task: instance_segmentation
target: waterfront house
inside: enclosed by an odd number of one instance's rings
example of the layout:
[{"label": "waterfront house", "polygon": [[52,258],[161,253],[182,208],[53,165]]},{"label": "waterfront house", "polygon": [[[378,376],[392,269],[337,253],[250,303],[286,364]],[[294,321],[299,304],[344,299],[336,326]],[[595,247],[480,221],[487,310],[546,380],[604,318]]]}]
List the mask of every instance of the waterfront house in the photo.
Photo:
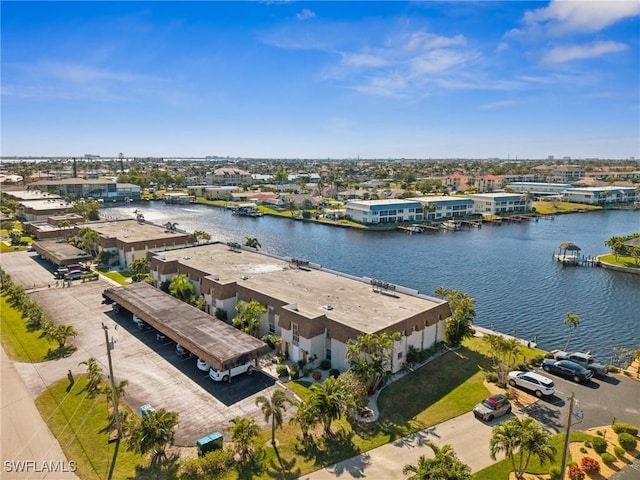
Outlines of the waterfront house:
[{"label": "waterfront house", "polygon": [[518,213],[528,213],[532,211],[531,200],[524,194],[500,192],[494,193],[482,193],[469,195],[469,198],[473,200],[474,204],[474,212],[477,214],[495,214],[500,215]]},{"label": "waterfront house", "polygon": [[423,219],[429,221],[436,221],[446,219],[464,218],[474,214],[474,201],[468,197],[456,196],[427,196],[412,198],[410,200],[419,201],[423,206]]},{"label": "waterfront house", "polygon": [[603,186],[601,187],[592,187],[574,188],[567,190],[563,193],[563,199],[570,202],[585,203],[595,205],[632,204],[640,199],[637,188],[634,186],[627,187],[621,186]]},{"label": "waterfront house", "polygon": [[350,201],[346,204],[346,216],[354,221],[365,224],[390,223],[413,221],[423,221],[423,208],[421,202],[414,200],[392,199],[382,199],[384,200]]}]

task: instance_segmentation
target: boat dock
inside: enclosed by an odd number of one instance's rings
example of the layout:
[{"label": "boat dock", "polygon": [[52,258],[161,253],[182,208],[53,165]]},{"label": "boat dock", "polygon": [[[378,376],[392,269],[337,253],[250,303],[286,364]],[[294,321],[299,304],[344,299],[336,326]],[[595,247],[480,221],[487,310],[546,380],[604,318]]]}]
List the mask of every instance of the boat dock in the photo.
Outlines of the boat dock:
[{"label": "boat dock", "polygon": [[580,247],[571,242],[564,242],[559,247],[559,251],[553,254],[553,259],[559,262],[563,265],[580,266],[588,266],[592,267],[596,266],[600,266],[600,261],[595,257],[580,255]]}]

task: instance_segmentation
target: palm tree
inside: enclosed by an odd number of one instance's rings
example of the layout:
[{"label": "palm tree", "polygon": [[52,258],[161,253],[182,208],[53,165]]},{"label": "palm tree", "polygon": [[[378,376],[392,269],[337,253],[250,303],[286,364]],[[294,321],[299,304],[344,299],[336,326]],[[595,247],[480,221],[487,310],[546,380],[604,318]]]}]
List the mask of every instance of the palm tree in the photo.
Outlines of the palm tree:
[{"label": "palm tree", "polygon": [[261,244],[260,243],[256,238],[252,237],[246,237],[246,239],[245,246],[257,249],[261,248]]},{"label": "palm tree", "polygon": [[351,400],[349,395],[342,386],[333,376],[329,376],[323,384],[315,384],[310,387],[311,391],[311,395],[308,400],[311,407],[315,410],[323,425],[325,436],[331,436],[331,425],[333,420],[339,419],[343,412],[348,411],[351,407]]},{"label": "palm tree", "polygon": [[430,458],[423,456],[419,457],[417,466],[411,465],[406,465],[403,469],[403,475],[411,474],[407,480],[466,480],[471,478],[471,471],[470,467],[459,460],[454,450],[450,445],[446,445],[439,447],[429,441],[427,444],[433,451],[436,457]]},{"label": "palm tree", "polygon": [[244,461],[247,457],[253,457],[254,448],[253,444],[260,431],[254,419],[246,417],[236,417],[231,419],[232,425],[231,431],[236,451],[240,457],[240,461]]},{"label": "palm tree", "polygon": [[158,463],[166,459],[166,448],[173,442],[174,436],[174,429],[177,425],[178,414],[175,412],[169,412],[164,409],[156,411],[149,411],[146,416],[137,418],[129,424],[127,430],[128,434],[127,441],[129,450],[135,451],[143,455],[151,451],[153,452],[152,459],[152,463]]},{"label": "palm tree", "polygon": [[548,460],[552,461],[557,450],[550,443],[550,436],[531,416],[523,419],[516,417],[500,424],[493,428],[490,443],[490,456],[495,461],[497,453],[504,452],[506,458],[510,459],[516,477],[521,480],[532,456],[537,457],[542,465]]},{"label": "palm tree", "polygon": [[99,392],[102,379],[102,371],[95,358],[91,357],[86,360],[79,363],[79,365],[85,365],[87,368],[87,384],[86,389],[89,395],[92,396]]},{"label": "palm tree", "polygon": [[94,230],[88,227],[85,227],[80,230],[78,234],[81,240],[83,248],[88,251],[91,255],[95,257],[97,255],[98,251],[99,234]]},{"label": "palm tree", "polygon": [[570,313],[567,314],[564,320],[564,324],[569,330],[569,334],[568,339],[565,346],[565,351],[567,350],[570,342],[573,331],[577,328],[580,322],[578,315]]},{"label": "palm tree", "polygon": [[266,312],[266,308],[258,302],[254,300],[247,302],[239,301],[236,307],[238,313],[232,320],[232,325],[246,333],[257,337],[259,333],[259,318]]},{"label": "palm tree", "polygon": [[178,224],[177,222],[169,222],[171,221],[164,223],[165,228],[170,231],[175,231]]},{"label": "palm tree", "polygon": [[297,410],[290,420],[290,423],[297,423],[300,425],[304,441],[309,438],[309,429],[313,428],[317,423],[317,415],[312,405],[308,402],[302,401],[297,406]]},{"label": "palm tree", "polygon": [[352,369],[365,383],[370,393],[374,393],[384,383],[387,373],[391,368],[392,353],[395,341],[399,340],[400,334],[397,332],[393,333],[371,334],[369,333],[360,335],[353,341],[347,343],[346,359],[352,362]]},{"label": "palm tree", "polygon": [[452,317],[446,322],[445,341],[450,347],[459,347],[463,339],[472,336],[471,329],[476,313],[474,305],[475,299],[463,292],[453,289],[438,287],[435,291],[436,295],[447,299],[452,311]]},{"label": "palm tree", "polygon": [[291,402],[283,391],[278,389],[279,390],[274,390],[270,397],[260,396],[256,399],[256,405],[260,405],[263,413],[267,422],[271,419],[272,438],[271,442],[274,447],[276,443],[275,434],[275,430],[282,426],[283,418],[283,412],[286,411],[286,406],[291,403]]},{"label": "palm tree", "polygon": [[195,289],[192,283],[190,282],[185,274],[177,274],[171,281],[169,285],[169,294],[187,303],[191,304],[195,297]]},{"label": "palm tree", "polygon": [[47,326],[44,332],[44,336],[50,341],[58,342],[58,348],[60,349],[64,348],[66,344],[69,337],[77,336],[78,334],[77,330],[73,326],[67,325],[58,325],[51,324]]},{"label": "palm tree", "polygon": [[193,235],[196,239],[196,241],[203,240],[209,240],[211,239],[211,235],[205,231],[197,230],[193,232]]}]

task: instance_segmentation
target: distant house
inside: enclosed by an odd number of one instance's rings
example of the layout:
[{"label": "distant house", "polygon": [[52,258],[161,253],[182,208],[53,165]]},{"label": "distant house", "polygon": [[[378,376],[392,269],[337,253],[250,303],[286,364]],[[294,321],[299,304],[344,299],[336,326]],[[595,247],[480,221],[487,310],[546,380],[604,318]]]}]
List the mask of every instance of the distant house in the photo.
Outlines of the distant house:
[{"label": "distant house", "polygon": [[385,199],[381,200],[373,200],[349,201],[346,205],[346,216],[357,222],[366,224],[385,223],[391,223],[423,220],[423,206],[419,201],[413,200],[391,199]]},{"label": "distant house", "polygon": [[232,186],[251,185],[253,182],[253,176],[248,172],[237,168],[229,167],[223,167],[214,170],[214,171],[206,176],[207,185],[223,185]]},{"label": "distant house", "polygon": [[573,188],[564,192],[563,197],[566,201],[596,205],[621,204],[630,204],[639,201],[640,197],[636,187],[610,186],[603,186],[601,187],[595,187]]},{"label": "distant house", "polygon": [[468,197],[474,201],[474,212],[478,214],[497,214],[499,215],[513,213],[527,213],[532,211],[531,200],[524,194],[499,192],[497,193],[488,193],[470,194]]},{"label": "distant house", "polygon": [[459,173],[454,173],[447,176],[443,178],[443,184],[451,190],[458,191],[462,192],[474,186],[474,182],[473,177]]},{"label": "distant house", "polygon": [[504,181],[502,176],[492,175],[483,175],[475,178],[475,185],[479,193],[489,192],[493,192],[498,190],[502,188],[503,181]]}]

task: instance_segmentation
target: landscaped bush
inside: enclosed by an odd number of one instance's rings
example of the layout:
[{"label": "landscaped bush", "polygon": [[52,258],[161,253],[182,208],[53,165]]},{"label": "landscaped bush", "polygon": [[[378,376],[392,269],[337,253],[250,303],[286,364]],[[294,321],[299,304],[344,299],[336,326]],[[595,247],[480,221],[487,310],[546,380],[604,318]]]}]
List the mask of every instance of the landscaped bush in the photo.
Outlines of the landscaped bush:
[{"label": "landscaped bush", "polygon": [[523,371],[528,371],[529,369],[530,368],[528,363],[526,362],[521,362],[516,364],[515,363],[514,370]]},{"label": "landscaped bush", "polygon": [[581,467],[584,472],[588,474],[594,474],[599,473],[600,469],[600,463],[595,459],[591,457],[586,456],[581,459]]},{"label": "landscaped bush", "polygon": [[626,453],[625,449],[620,446],[616,445],[614,448],[614,452],[617,457],[624,457],[625,453]]},{"label": "landscaped bush", "polygon": [[331,361],[327,359],[323,359],[320,363],[320,369],[325,371],[330,369],[331,367]]},{"label": "landscaped bush", "polygon": [[574,465],[572,465],[569,469],[568,473],[570,480],[584,480],[585,478],[585,473],[578,466]]},{"label": "landscaped bush", "polygon": [[618,434],[625,432],[635,437],[636,436],[638,435],[638,427],[629,424],[623,423],[614,422],[612,425],[612,429]]},{"label": "landscaped bush", "polygon": [[333,378],[338,378],[338,377],[340,374],[339,370],[335,369],[331,369],[329,372],[329,375],[335,377]]},{"label": "landscaped bush", "polygon": [[271,349],[273,349],[281,343],[281,337],[277,335],[273,334],[266,334],[261,337],[261,340],[268,344]]},{"label": "landscaped bush", "polygon": [[533,365],[538,366],[542,363],[545,358],[545,356],[543,355],[537,355],[530,360],[530,364]]},{"label": "landscaped bush", "polygon": [[612,465],[615,461],[616,460],[614,456],[607,452],[604,452],[601,456],[602,461],[607,465]]},{"label": "landscaped bush", "polygon": [[591,441],[587,440],[585,440],[584,443],[585,447],[591,448],[592,446],[592,445]]},{"label": "landscaped bush", "polygon": [[600,437],[595,437],[592,442],[592,445],[597,454],[601,454],[605,452],[606,452],[607,447],[607,443],[605,439]]},{"label": "landscaped bush", "polygon": [[485,376],[485,380],[490,383],[497,383],[498,379],[498,375],[494,372],[488,372]]},{"label": "landscaped bush", "polygon": [[287,366],[288,365],[281,364],[276,367],[276,371],[277,375],[281,377],[285,377],[289,376],[289,370]]},{"label": "landscaped bush", "polygon": [[637,445],[637,439],[629,433],[623,432],[618,434],[618,441],[621,447],[625,449],[626,451],[630,451],[635,449]]},{"label": "landscaped bush", "polygon": [[555,466],[550,468],[549,472],[550,478],[550,480],[562,480],[562,476],[560,468]]},{"label": "landscaped bush", "polygon": [[295,379],[299,378],[300,374],[300,370],[297,364],[292,364],[290,368],[289,372],[291,379]]}]

